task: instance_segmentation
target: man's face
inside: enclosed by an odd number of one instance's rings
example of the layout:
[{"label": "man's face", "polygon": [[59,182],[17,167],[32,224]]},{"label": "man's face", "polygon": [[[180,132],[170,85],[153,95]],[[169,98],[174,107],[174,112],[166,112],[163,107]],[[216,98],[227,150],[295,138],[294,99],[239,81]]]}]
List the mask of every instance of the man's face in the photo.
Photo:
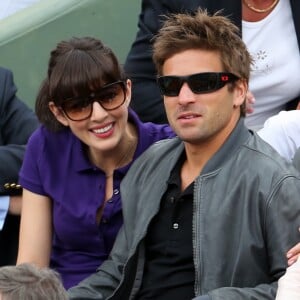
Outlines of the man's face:
[{"label": "man's face", "polygon": [[[164,102],[167,115],[170,125],[179,137],[184,141],[193,144],[206,143],[208,140],[221,138],[231,132],[240,116],[240,106],[245,99],[246,87],[241,81],[237,81],[237,87],[232,92],[228,91],[228,84],[217,90],[209,93],[197,94],[193,93],[186,81],[182,86],[178,96],[164,96]],[[223,72],[220,56],[218,52],[191,49],[176,54],[166,60],[163,66],[163,76],[185,76],[198,73],[207,72]]]}]

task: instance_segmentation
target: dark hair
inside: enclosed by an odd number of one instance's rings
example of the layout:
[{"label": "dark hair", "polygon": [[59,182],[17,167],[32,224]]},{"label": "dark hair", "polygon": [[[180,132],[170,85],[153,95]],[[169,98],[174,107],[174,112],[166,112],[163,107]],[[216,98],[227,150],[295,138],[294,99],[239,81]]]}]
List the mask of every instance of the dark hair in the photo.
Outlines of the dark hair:
[{"label": "dark hair", "polygon": [[100,88],[105,84],[120,80],[125,80],[125,75],[123,70],[119,63],[117,58],[111,49],[103,44],[100,40],[90,37],[73,37],[72,39],[58,43],[56,48],[51,51],[48,67],[48,72],[47,77],[43,82],[41,86],[36,100],[35,109],[40,122],[50,129],[56,131],[65,127],[58,122],[48,107],[50,101],[54,102],[56,106],[60,106],[63,100],[68,98],[77,97],[81,95],[87,95]]},{"label": "dark hair", "polygon": [[38,300],[42,299],[49,300],[67,300],[68,296],[67,293],[62,284],[58,273],[51,269],[47,268],[38,268],[32,264],[26,263],[15,266],[5,266],[0,268],[0,293],[3,300],[18,300],[22,299],[31,300]]},{"label": "dark hair", "polygon": [[[204,9],[199,9],[193,14],[172,14],[166,17],[164,24],[156,36],[154,43],[153,60],[159,75],[163,75],[162,70],[165,61],[173,55],[189,49],[196,49],[216,51],[220,54],[221,61],[225,72],[231,72],[248,83],[249,79],[252,60],[246,46],[242,40],[240,35],[239,28],[232,23],[227,17],[221,15],[220,11],[211,16]],[[241,114],[245,115],[245,102],[241,107]],[[234,84],[228,86],[231,90]]]}]

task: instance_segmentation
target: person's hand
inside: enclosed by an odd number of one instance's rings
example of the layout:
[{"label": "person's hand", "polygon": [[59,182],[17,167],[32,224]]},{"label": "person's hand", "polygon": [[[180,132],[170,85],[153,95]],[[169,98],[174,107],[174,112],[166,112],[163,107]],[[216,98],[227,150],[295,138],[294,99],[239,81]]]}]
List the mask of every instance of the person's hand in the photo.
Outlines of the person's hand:
[{"label": "person's hand", "polygon": [[300,257],[292,266],[288,267],[286,273],[279,279],[278,284],[278,288],[276,298],[275,300],[299,300],[300,298]]},{"label": "person's hand", "polygon": [[[287,254],[288,264],[290,266],[297,261],[297,259],[300,255],[300,241],[299,243],[295,245],[295,246],[288,250]],[[299,230],[300,232],[300,228],[299,226]]]},{"label": "person's hand", "polygon": [[246,95],[246,113],[249,114],[253,113],[254,109],[253,108],[253,104],[255,103],[255,99],[253,94],[249,91],[248,91]]},{"label": "person's hand", "polygon": [[9,207],[8,211],[10,212],[8,213],[15,215],[19,215],[21,214],[22,202],[22,196],[18,195],[20,196],[10,196]]}]

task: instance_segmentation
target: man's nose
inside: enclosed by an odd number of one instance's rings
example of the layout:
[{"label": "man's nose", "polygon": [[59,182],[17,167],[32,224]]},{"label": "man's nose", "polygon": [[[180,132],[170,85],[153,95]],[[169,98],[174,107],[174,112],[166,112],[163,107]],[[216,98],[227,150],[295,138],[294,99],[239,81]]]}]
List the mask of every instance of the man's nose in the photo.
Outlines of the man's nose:
[{"label": "man's nose", "polygon": [[188,104],[190,102],[195,102],[195,94],[190,88],[186,82],[184,82],[179,92],[178,97],[178,102],[183,105]]}]

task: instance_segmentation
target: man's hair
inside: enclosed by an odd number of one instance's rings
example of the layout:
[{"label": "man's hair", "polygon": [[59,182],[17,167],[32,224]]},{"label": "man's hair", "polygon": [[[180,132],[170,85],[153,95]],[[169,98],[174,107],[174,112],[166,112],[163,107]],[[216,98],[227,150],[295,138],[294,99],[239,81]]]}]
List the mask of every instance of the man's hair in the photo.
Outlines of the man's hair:
[{"label": "man's hair", "polygon": [[186,50],[195,49],[214,51],[220,54],[221,62],[223,66],[223,72],[231,72],[248,83],[249,79],[252,60],[246,46],[241,38],[239,28],[232,23],[227,17],[221,15],[221,11],[209,16],[206,10],[199,9],[193,14],[172,14],[166,17],[165,21],[155,38],[153,46],[153,58],[158,74],[162,75],[163,66],[166,60],[176,54]]},{"label": "man's hair", "polygon": [[0,268],[0,293],[3,300],[68,300],[68,295],[61,282],[59,274],[50,268],[38,268],[32,264],[26,263],[15,266],[5,266]]}]

